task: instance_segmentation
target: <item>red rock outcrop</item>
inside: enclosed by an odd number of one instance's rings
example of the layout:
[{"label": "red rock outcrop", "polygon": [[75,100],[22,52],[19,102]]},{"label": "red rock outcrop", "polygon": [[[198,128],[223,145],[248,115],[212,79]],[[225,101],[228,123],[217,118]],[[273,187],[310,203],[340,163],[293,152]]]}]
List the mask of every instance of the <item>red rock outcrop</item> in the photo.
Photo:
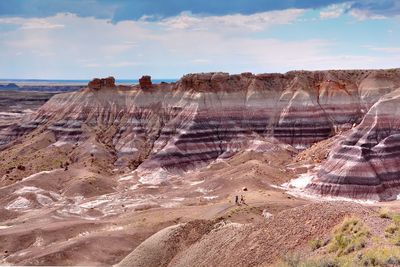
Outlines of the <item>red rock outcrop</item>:
[{"label": "red rock outcrop", "polygon": [[151,76],[144,75],[146,76],[142,76],[139,80],[139,84],[142,89],[149,89],[153,87],[152,81],[151,80]]},{"label": "red rock outcrop", "polygon": [[98,90],[104,87],[105,88],[113,88],[116,86],[115,83],[115,78],[113,77],[109,77],[105,78],[101,78],[103,79],[95,78],[91,81],[88,83],[88,87],[92,89]]}]

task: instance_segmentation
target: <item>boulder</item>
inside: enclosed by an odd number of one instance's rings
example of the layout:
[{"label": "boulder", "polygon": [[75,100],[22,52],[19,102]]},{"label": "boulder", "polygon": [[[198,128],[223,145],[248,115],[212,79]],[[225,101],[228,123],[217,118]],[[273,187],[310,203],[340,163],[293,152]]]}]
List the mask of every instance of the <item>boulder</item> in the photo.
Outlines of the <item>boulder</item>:
[{"label": "boulder", "polygon": [[140,88],[141,87],[143,89],[148,89],[152,88],[153,84],[152,86],[151,76],[145,75],[143,76],[139,79]]},{"label": "boulder", "polygon": [[115,78],[110,76],[110,77],[99,79],[100,78],[95,78],[91,81],[88,83],[88,87],[92,89],[98,90],[104,87],[107,88],[112,88],[116,86],[115,83]]},{"label": "boulder", "polygon": [[105,87],[115,87],[115,78],[110,76],[110,77],[103,79],[102,80],[103,83]]},{"label": "boulder", "polygon": [[95,78],[88,83],[88,87],[92,89],[96,89],[96,90],[101,88],[101,79],[97,78]]}]

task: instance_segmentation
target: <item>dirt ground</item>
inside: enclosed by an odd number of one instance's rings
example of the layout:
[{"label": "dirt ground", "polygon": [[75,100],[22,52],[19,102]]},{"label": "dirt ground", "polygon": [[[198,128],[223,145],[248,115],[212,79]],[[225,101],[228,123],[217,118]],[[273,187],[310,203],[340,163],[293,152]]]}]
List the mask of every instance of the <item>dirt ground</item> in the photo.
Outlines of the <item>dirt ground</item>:
[{"label": "dirt ground", "polygon": [[[248,155],[242,154],[223,163],[219,163],[177,179],[171,178],[171,184],[158,188],[140,187],[132,191],[115,191],[109,194],[111,203],[101,204],[102,194],[79,201],[69,192],[70,198],[61,193],[63,199],[52,205],[33,210],[2,210],[0,232],[0,249],[3,253],[2,264],[35,265],[102,265],[116,264],[148,237],[165,227],[194,220],[228,220],[232,222],[251,224],[264,222],[263,213],[276,214],[283,210],[308,203],[308,201],[295,198],[278,189],[271,187],[271,182],[284,182],[288,177],[276,166],[270,166],[267,159],[259,155]],[[47,184],[43,185],[43,177],[34,177],[1,189],[24,188],[31,187],[52,189],[54,185]],[[49,174],[42,174],[49,178],[64,181],[68,175],[74,177],[86,175],[71,167],[66,174],[63,170]],[[148,203],[144,201],[142,205],[129,206],[128,201],[123,201],[112,205],[120,195],[137,201],[151,195],[157,201]],[[244,195],[245,204],[235,205],[235,195]],[[30,192],[26,199],[34,199],[35,192]],[[271,173],[271,181],[264,178],[265,173]],[[88,203],[96,203],[100,204],[91,206],[81,207]],[[120,183],[119,188],[125,188],[127,182]],[[115,177],[114,186],[119,183]],[[117,214],[105,213],[110,210]]]}]

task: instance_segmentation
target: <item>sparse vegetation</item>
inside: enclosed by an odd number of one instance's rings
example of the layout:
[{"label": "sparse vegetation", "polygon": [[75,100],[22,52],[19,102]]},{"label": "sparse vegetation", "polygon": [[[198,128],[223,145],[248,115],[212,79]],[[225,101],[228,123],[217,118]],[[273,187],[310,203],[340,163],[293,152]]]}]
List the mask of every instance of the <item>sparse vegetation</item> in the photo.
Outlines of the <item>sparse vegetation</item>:
[{"label": "sparse vegetation", "polygon": [[289,253],[283,257],[283,261],[279,264],[277,265],[288,267],[296,267],[300,266],[301,260],[301,259],[300,255],[296,254]]},{"label": "sparse vegetation", "polygon": [[345,219],[334,231],[333,236],[329,244],[329,252],[336,252],[338,256],[345,255],[365,247],[367,239],[370,235],[369,231],[367,229],[364,225],[358,218],[351,217]]},{"label": "sparse vegetation", "polygon": [[324,245],[323,241],[319,239],[314,239],[310,241],[309,244],[312,251],[314,251],[320,248]]},{"label": "sparse vegetation", "polygon": [[396,266],[400,266],[400,249],[395,246],[400,246],[400,214],[393,213],[386,209],[382,209],[379,213],[380,218],[392,220],[391,224],[385,229],[385,235],[391,242],[385,244],[383,239],[376,236],[372,236],[369,230],[360,219],[353,217],[344,218],[344,221],[335,228],[329,241],[324,243],[321,239],[314,239],[309,242],[310,247],[314,251],[327,245],[327,250],[325,250],[323,256],[319,253],[312,257],[303,259],[293,254],[284,257],[277,266],[320,267],[327,267],[344,266],[348,267],[359,266],[380,266],[385,267]]},{"label": "sparse vegetation", "polygon": [[389,219],[391,218],[391,215],[388,209],[386,208],[381,208],[379,212],[379,216],[380,218]]},{"label": "sparse vegetation", "polygon": [[358,255],[357,260],[358,260],[357,265],[362,266],[399,266],[400,264],[400,250],[395,248],[381,248],[375,247],[373,248],[368,249],[363,253]]},{"label": "sparse vegetation", "polygon": [[392,217],[392,222],[385,230],[385,237],[389,239],[393,245],[400,246],[400,214],[394,214],[390,217]]},{"label": "sparse vegetation", "polygon": [[352,253],[347,255],[339,256],[335,256],[329,255],[322,257],[320,256],[304,260],[296,254],[291,254],[283,258],[282,262],[279,263],[275,266],[286,267],[294,267],[292,266],[301,267],[335,267],[372,266],[379,266],[386,267],[393,266],[400,266],[400,250],[395,248],[387,247],[375,247],[377,246],[367,249],[362,252]]},{"label": "sparse vegetation", "polygon": [[302,260],[300,256],[296,254],[290,254],[285,256],[281,262],[276,265],[278,267],[337,267],[341,266],[338,260],[330,257],[320,258],[316,258],[304,260]]},{"label": "sparse vegetation", "polygon": [[400,214],[393,214],[392,217],[393,222],[398,225],[400,225]]}]

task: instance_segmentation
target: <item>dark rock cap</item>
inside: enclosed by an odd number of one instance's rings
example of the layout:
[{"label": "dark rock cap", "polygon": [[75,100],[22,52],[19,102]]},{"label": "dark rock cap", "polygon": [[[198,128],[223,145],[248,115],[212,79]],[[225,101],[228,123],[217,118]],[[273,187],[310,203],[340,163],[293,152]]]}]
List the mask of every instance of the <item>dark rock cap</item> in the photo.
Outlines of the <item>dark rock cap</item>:
[{"label": "dark rock cap", "polygon": [[94,78],[93,80],[88,83],[88,87],[92,89],[98,90],[104,87],[112,88],[116,86],[115,83],[115,78],[110,76],[110,77],[100,79],[98,78]]},{"label": "dark rock cap", "polygon": [[148,89],[152,88],[153,84],[152,86],[151,76],[145,75],[143,76],[139,79],[139,84],[142,89]]}]

